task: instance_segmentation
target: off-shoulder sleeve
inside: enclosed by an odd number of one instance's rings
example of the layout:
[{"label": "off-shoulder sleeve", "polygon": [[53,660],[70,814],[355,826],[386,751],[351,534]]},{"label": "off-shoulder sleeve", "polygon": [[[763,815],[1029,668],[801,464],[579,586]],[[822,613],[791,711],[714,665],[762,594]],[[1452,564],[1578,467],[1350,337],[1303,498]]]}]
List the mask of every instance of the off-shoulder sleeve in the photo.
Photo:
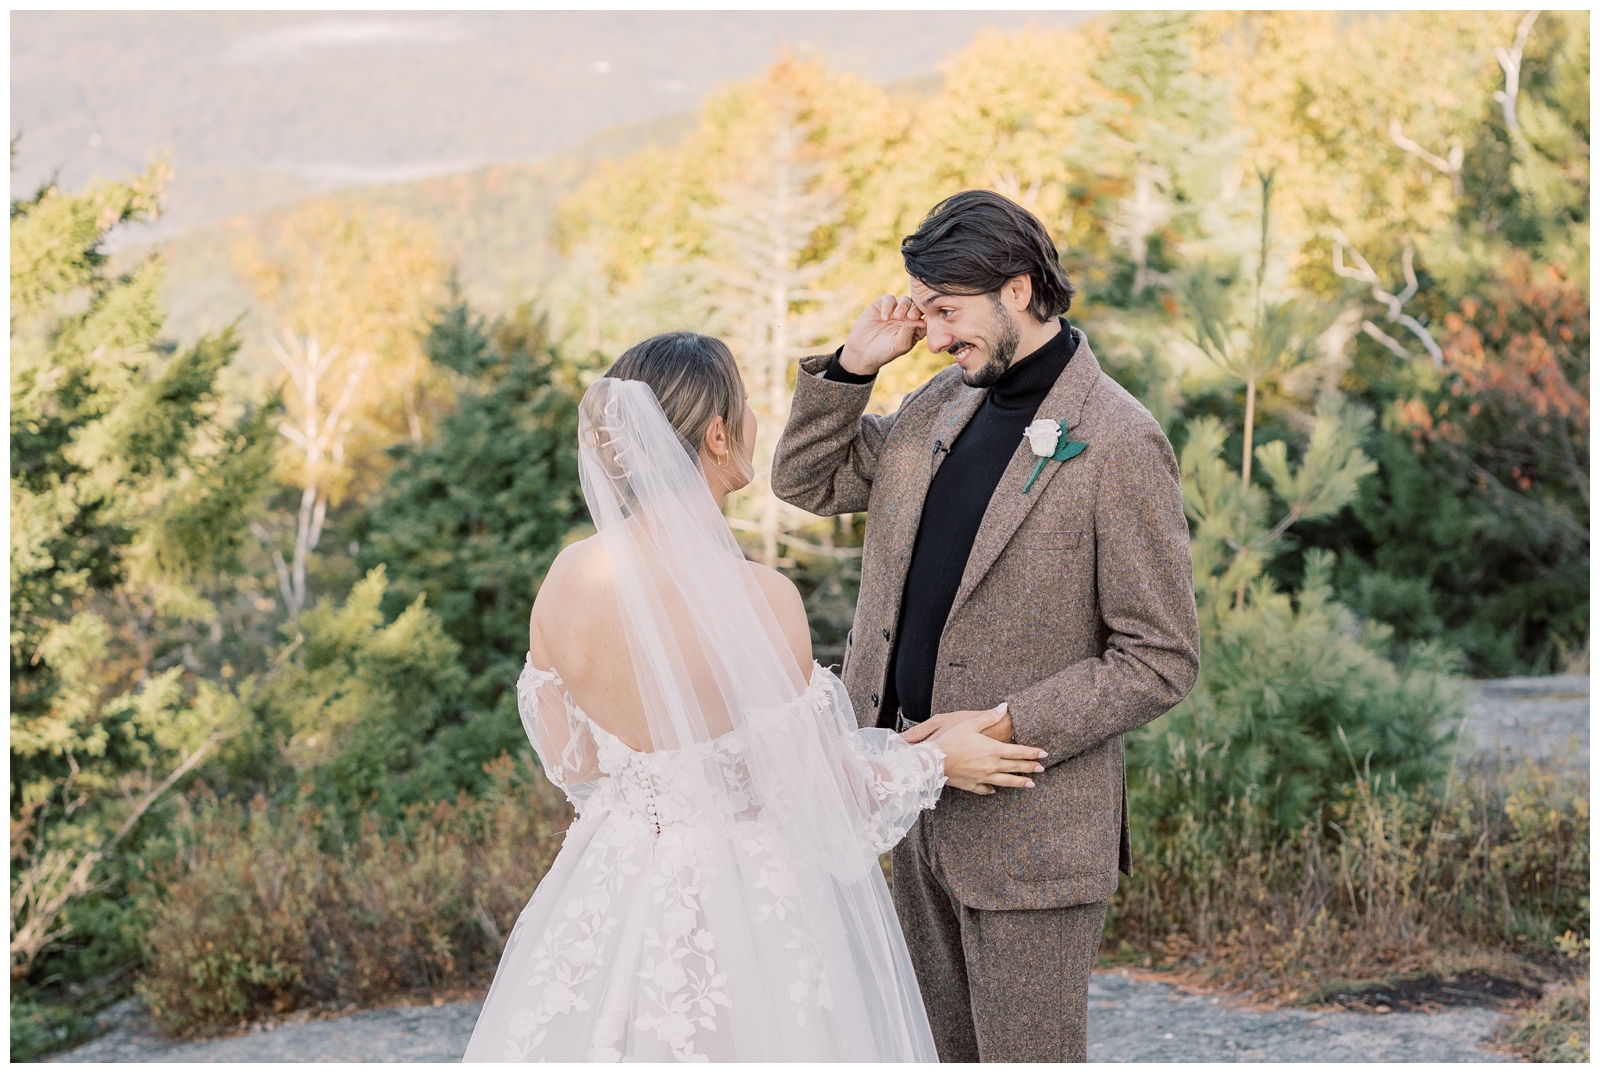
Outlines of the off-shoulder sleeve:
[{"label": "off-shoulder sleeve", "polygon": [[837,677],[817,665],[809,690],[789,709],[753,713],[751,743],[752,775],[758,779],[763,809],[777,812],[797,851],[805,853],[842,877],[853,876],[905,836],[921,811],[935,806],[945,783],[942,751],[932,741],[913,745],[887,729],[856,727],[847,691]]},{"label": "off-shoulder sleeve", "polygon": [[576,810],[580,812],[594,789],[600,775],[594,738],[586,720],[582,718],[558,673],[534,668],[530,656],[517,683],[518,709],[525,731],[537,754],[546,776],[563,791]]},{"label": "off-shoulder sleeve", "polygon": [[844,765],[863,820],[861,834],[867,850],[874,856],[891,848],[905,836],[921,811],[934,808],[945,784],[943,751],[932,741],[912,745],[890,729],[856,727],[847,691],[840,679],[818,666],[813,679],[819,722],[838,733]]}]

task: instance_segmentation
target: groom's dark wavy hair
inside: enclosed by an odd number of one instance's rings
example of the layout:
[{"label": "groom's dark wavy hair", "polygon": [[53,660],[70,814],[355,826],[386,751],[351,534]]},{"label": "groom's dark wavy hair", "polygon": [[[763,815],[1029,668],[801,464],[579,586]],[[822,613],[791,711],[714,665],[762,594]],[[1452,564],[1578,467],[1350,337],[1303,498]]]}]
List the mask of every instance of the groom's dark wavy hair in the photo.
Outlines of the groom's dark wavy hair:
[{"label": "groom's dark wavy hair", "polygon": [[1061,266],[1057,249],[1041,222],[1025,208],[992,191],[968,190],[949,197],[934,207],[914,234],[904,237],[901,248],[908,275],[941,293],[967,295],[996,295],[1007,281],[1023,274],[1032,278],[1032,296],[1028,311],[1041,323],[1069,310],[1076,290]]}]

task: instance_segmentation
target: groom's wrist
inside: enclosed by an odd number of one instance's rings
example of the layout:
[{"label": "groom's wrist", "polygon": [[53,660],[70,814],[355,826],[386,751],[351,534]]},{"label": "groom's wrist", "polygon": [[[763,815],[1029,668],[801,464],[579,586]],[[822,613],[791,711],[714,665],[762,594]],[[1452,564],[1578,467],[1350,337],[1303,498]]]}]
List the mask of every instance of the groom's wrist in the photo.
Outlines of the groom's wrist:
[{"label": "groom's wrist", "polygon": [[1008,712],[1000,718],[997,722],[984,729],[983,733],[995,740],[1003,743],[1014,744],[1014,726]]},{"label": "groom's wrist", "polygon": [[870,383],[875,380],[876,372],[864,374],[854,372],[844,366],[842,359],[845,347],[841,346],[835,352],[829,364],[823,373],[823,378],[837,382],[856,385]]}]

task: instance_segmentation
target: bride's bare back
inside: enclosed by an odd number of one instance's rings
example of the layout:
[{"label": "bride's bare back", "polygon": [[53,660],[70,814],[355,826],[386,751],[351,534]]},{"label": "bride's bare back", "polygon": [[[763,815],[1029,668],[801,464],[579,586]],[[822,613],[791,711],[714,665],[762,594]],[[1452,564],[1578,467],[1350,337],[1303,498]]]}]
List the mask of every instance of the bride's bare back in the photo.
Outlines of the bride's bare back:
[{"label": "bride's bare back", "polygon": [[[562,551],[552,565],[534,603],[530,624],[530,656],[535,667],[558,672],[576,704],[596,723],[636,751],[651,752],[652,740],[615,592],[611,565],[598,535],[575,543]],[[799,683],[809,677],[812,658],[810,635],[802,599],[794,584],[776,570],[749,562],[743,564],[775,617],[784,642],[792,653]],[[700,657],[686,607],[669,598],[665,610],[710,730],[715,734],[731,725],[704,658]]]}]

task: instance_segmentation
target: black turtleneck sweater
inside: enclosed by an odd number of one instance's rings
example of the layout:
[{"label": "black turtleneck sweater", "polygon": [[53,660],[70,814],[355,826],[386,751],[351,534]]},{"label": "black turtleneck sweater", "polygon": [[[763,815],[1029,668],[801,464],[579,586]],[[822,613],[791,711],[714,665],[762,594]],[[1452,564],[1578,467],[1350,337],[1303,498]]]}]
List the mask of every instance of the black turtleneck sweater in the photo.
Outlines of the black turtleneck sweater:
[{"label": "black turtleneck sweater", "polygon": [[[895,648],[889,667],[888,686],[881,723],[891,727],[897,704],[908,723],[929,719],[940,639],[989,500],[1023,438],[1023,432],[1071,358],[1076,346],[1070,325],[1061,318],[1061,331],[1041,348],[1012,366],[989,390],[987,397],[948,449],[948,453],[929,486],[905,582]],[[842,369],[837,354],[823,376],[837,381],[861,383],[870,380]]]}]

